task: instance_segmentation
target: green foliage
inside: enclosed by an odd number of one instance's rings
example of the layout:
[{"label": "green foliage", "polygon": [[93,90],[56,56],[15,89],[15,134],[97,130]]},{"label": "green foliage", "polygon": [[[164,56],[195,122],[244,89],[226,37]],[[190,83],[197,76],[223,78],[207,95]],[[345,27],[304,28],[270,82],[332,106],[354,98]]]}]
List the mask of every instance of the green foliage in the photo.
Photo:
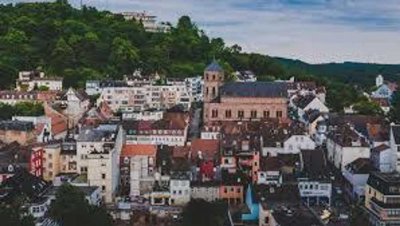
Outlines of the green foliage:
[{"label": "green foliage", "polygon": [[52,3],[38,3],[7,5],[0,5],[0,69],[0,88],[7,88],[13,85],[18,71],[31,69],[40,66],[48,73],[52,73],[64,77],[64,86],[83,87],[86,79],[111,77],[120,78],[125,74],[129,74],[140,68],[146,73],[156,73],[163,74],[169,77],[184,77],[202,74],[205,66],[214,58],[218,59],[227,71],[250,69],[261,74],[278,76],[284,72],[274,59],[258,54],[247,54],[241,53],[241,47],[237,45],[228,48],[222,38],[210,38],[191,21],[190,17],[186,16],[181,17],[176,26],[168,33],[147,33],[140,22],[126,21],[119,15],[114,15],[108,12],[99,12],[95,8],[85,7],[81,10],[73,8],[65,1],[60,0]]},{"label": "green foliage", "polygon": [[37,103],[25,102],[21,102],[13,106],[8,104],[0,103],[0,120],[5,120],[13,118],[11,117],[16,115],[19,116],[39,116],[44,115],[44,109],[42,104]]},{"label": "green foliage", "polygon": [[353,109],[357,111],[360,114],[365,115],[369,115],[380,116],[384,114],[382,110],[378,104],[370,101],[365,98],[363,99],[355,104],[354,103]]},{"label": "green foliage", "polygon": [[24,216],[19,207],[9,206],[4,204],[0,204],[0,221],[2,225],[23,226],[33,226],[35,225],[33,216],[27,215],[29,216]]},{"label": "green foliage", "polygon": [[392,122],[396,122],[394,123],[399,124],[400,122],[400,93],[399,91],[395,91],[397,92],[394,92],[392,100],[392,105],[389,114],[389,116]]},{"label": "green foliage", "polygon": [[201,199],[193,199],[186,205],[183,211],[183,226],[203,226],[207,225],[218,226],[223,226],[224,222],[227,212],[227,207],[225,203],[221,202],[215,202],[211,203]]},{"label": "green foliage", "polygon": [[111,217],[107,214],[106,210],[100,207],[94,206],[89,205],[86,200],[83,193],[78,188],[68,184],[66,184],[61,186],[58,190],[56,194],[56,199],[51,205],[49,210],[49,214],[52,219],[64,226],[112,226],[112,221]]},{"label": "green foliage", "polygon": [[205,66],[214,58],[218,59],[226,71],[227,80],[233,80],[230,72],[236,70],[251,70],[257,75],[259,81],[269,81],[275,79],[286,79],[294,75],[299,80],[313,80],[320,84],[326,85],[328,90],[327,102],[331,109],[341,111],[343,107],[357,102],[359,98],[356,85],[367,87],[371,86],[376,75],[381,73],[390,80],[400,73],[400,66],[396,65],[361,64],[353,63],[312,65],[299,61],[271,57],[254,53],[244,53],[239,45],[227,46],[222,38],[210,38],[192,22],[189,16],[182,16],[175,27],[168,33],[147,33],[139,21],[125,21],[121,15],[116,15],[90,7],[76,9],[70,6],[67,0],[59,0],[54,2],[7,5],[0,5],[0,64],[0,88],[9,88],[13,86],[18,70],[31,70],[39,66],[46,72],[64,77],[64,87],[82,88],[87,79],[99,79],[109,77],[119,79],[125,74],[129,74],[140,68],[145,73],[158,73],[167,77],[184,77],[202,74]]},{"label": "green foliage", "polygon": [[359,94],[355,88],[349,85],[337,82],[329,82],[327,85],[327,92],[326,101],[329,107],[333,110],[337,112],[342,112],[344,107],[348,107],[352,104],[358,102],[359,98],[360,98]]},{"label": "green foliage", "polygon": [[42,86],[44,85],[37,87],[37,90],[40,91],[48,91],[49,89],[49,87],[47,86]]}]

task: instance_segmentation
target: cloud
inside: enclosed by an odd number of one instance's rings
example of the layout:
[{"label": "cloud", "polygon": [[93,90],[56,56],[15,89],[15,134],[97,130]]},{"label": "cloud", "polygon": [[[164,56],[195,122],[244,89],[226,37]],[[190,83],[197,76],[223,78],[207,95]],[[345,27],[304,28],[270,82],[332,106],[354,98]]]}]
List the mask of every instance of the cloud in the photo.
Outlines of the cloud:
[{"label": "cloud", "polygon": [[[311,63],[353,61],[385,63],[400,63],[400,3],[396,0],[377,1],[373,0],[225,0],[221,1],[211,0],[82,0],[86,4],[116,12],[127,11],[141,11],[145,10],[152,14],[157,15],[160,20],[175,22],[181,15],[189,15],[208,34],[214,37],[223,37],[228,44],[239,44],[247,51],[263,53],[274,56],[288,57],[304,60]],[[78,6],[80,0],[69,0],[73,5]],[[0,0],[1,3],[8,0]]]}]

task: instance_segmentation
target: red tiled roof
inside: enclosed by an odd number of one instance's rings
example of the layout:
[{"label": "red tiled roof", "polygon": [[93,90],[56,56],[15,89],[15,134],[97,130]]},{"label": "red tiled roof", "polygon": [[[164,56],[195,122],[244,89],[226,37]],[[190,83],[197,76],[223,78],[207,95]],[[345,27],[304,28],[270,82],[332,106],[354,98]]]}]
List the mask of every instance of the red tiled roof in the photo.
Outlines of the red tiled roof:
[{"label": "red tiled roof", "polygon": [[135,144],[133,145],[125,145],[123,146],[121,156],[124,157],[129,157],[138,155],[142,155],[155,156],[157,152],[157,146],[155,145],[139,145]]},{"label": "red tiled roof", "polygon": [[51,119],[51,126],[52,134],[55,135],[59,134],[67,130],[68,130],[68,123],[66,117],[56,111],[46,104],[44,106],[45,111],[45,115]]},{"label": "red tiled roof", "polygon": [[204,159],[213,159],[215,156],[219,151],[219,142],[220,141],[216,140],[195,139],[194,139],[191,144],[191,148],[192,156],[197,156],[197,155],[200,151],[202,156]]}]

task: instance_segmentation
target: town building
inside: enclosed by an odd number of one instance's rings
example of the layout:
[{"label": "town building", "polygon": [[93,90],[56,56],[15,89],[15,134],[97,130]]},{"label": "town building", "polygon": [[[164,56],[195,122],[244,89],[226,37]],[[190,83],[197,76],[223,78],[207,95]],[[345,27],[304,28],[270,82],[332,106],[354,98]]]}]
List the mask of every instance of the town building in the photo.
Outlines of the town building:
[{"label": "town building", "polygon": [[283,175],[281,171],[282,164],[278,158],[279,157],[262,157],[260,160],[260,168],[258,172],[257,173],[257,184],[274,185],[281,185],[283,182]]},{"label": "town building", "polygon": [[56,175],[58,175],[61,171],[61,164],[60,166],[61,158],[61,145],[58,141],[53,143],[47,144],[43,149],[43,179],[47,181],[53,181]]},{"label": "town building", "polygon": [[218,183],[212,182],[194,182],[192,181],[190,185],[191,191],[191,199],[203,199],[209,202],[213,202],[218,200],[220,199],[219,192],[219,187]]},{"label": "town building", "polygon": [[310,209],[301,204],[298,187],[295,185],[287,185],[275,187],[271,186],[262,185],[256,187],[253,193],[257,196],[253,199],[257,200],[259,213],[256,219],[259,226],[277,226],[279,225],[283,226],[298,225],[323,225],[320,221],[310,210]]},{"label": "town building", "polygon": [[180,146],[185,146],[187,138],[189,117],[186,113],[175,113],[169,112],[164,115],[163,119],[156,121],[127,121],[123,122],[123,127],[126,133],[126,144],[148,144],[157,145]]},{"label": "town building", "polygon": [[15,141],[22,145],[26,145],[32,143],[36,141],[36,136],[33,123],[31,122],[12,120],[3,120],[5,121],[0,121],[0,140],[3,142],[7,143],[11,143]]},{"label": "town building", "polygon": [[384,79],[382,75],[378,75],[376,78],[376,90],[375,90],[371,93],[371,97],[374,98],[384,98],[390,100],[391,100],[393,93],[398,90],[396,89],[398,88],[396,83],[395,83],[384,81]]},{"label": "town building", "polygon": [[372,173],[368,179],[365,189],[365,207],[368,215],[370,225],[393,225],[400,224],[400,204],[398,200],[400,200],[400,174],[396,172],[397,173],[380,173],[376,172]]},{"label": "town building", "polygon": [[162,22],[157,22],[156,16],[148,14],[145,10],[144,12],[127,12],[119,13],[127,20],[133,20],[137,22],[142,24],[144,28],[147,32],[159,32],[164,33],[169,31],[171,27],[171,26],[166,23]]},{"label": "town building", "polygon": [[301,96],[303,95],[297,95],[291,98],[291,105],[297,112],[297,114],[299,118],[303,118],[306,112],[310,110],[317,110],[321,113],[325,113],[323,114],[329,113],[329,109],[328,108],[317,96],[308,94],[308,95]]},{"label": "town building", "polygon": [[350,200],[355,201],[359,201],[364,199],[365,192],[365,188],[369,174],[376,170],[368,158],[359,158],[345,166],[343,173],[345,180],[344,190]]},{"label": "town building", "polygon": [[66,117],[68,121],[69,128],[76,126],[80,120],[84,115],[90,108],[90,101],[88,95],[83,91],[79,91],[72,88],[69,88],[66,92],[60,95],[60,99],[55,102],[51,107]]},{"label": "town building", "polygon": [[45,116],[50,119],[51,125],[51,139],[49,140],[57,140],[65,138],[68,132],[68,118],[64,115],[50,106],[46,103],[44,105]]},{"label": "town building", "polygon": [[204,76],[204,114],[203,118],[205,123],[216,121],[260,120],[270,118],[277,118],[284,121],[287,117],[287,90],[285,84],[281,83],[267,82],[250,82],[246,83],[238,82],[230,82],[226,83],[223,69],[222,69],[215,60],[205,69]]},{"label": "town building", "polygon": [[400,125],[391,125],[390,136],[390,147],[392,151],[392,153],[396,153],[394,158],[392,155],[392,158],[396,159],[396,169],[399,173],[400,171]]},{"label": "town building", "polygon": [[36,142],[41,143],[49,142],[49,141],[53,139],[52,131],[51,124],[52,126],[51,120],[49,117],[43,116],[13,116],[12,119],[13,120],[29,122],[32,122],[35,128],[35,130]]},{"label": "town building", "polygon": [[71,138],[66,138],[61,142],[60,161],[60,172],[63,173],[77,173],[78,169],[77,168],[77,163],[78,159],[77,152],[77,143],[75,139]]},{"label": "town building", "polygon": [[182,206],[186,204],[190,201],[191,197],[190,178],[190,176],[185,172],[175,172],[171,175],[170,182],[170,204],[173,205],[182,205]]},{"label": "town building", "polygon": [[16,81],[16,90],[19,91],[26,91],[39,90],[43,88],[41,87],[46,87],[47,90],[56,91],[61,91],[62,89],[62,85],[63,79],[60,77],[45,77],[45,76],[44,72],[41,72],[36,70],[34,71],[23,71],[19,72],[18,77]]},{"label": "town building", "polygon": [[121,173],[121,189],[124,195],[128,195],[132,197],[139,196],[151,192],[153,185],[155,181],[156,163],[157,146],[153,145],[124,145],[122,150],[120,163]]},{"label": "town building", "polygon": [[246,70],[248,71],[237,71],[233,73],[234,78],[235,77],[237,82],[255,82],[257,81],[257,77],[252,71]]},{"label": "town building", "polygon": [[336,168],[342,171],[346,168],[344,167],[358,158],[370,158],[370,147],[367,140],[362,136],[356,132],[355,132],[353,128],[348,125],[342,125],[331,131],[328,135],[326,143],[328,161],[332,163]]},{"label": "town building", "polygon": [[297,173],[297,180],[298,184],[299,194],[303,202],[308,206],[331,206],[332,200],[332,182],[329,176],[329,171],[327,166],[327,162],[326,158],[325,153],[321,148],[314,150],[301,150],[300,157],[300,173]]},{"label": "town building", "polygon": [[150,110],[138,111],[123,111],[122,114],[122,120],[127,120],[146,121],[155,121],[160,120],[162,119],[164,115],[164,111],[163,110],[149,109]]},{"label": "town building", "polygon": [[389,146],[385,144],[381,144],[381,145],[375,147],[371,149],[371,154],[370,158],[372,163],[375,168],[381,172],[392,172],[396,170],[396,158],[397,160],[396,152],[392,150]]},{"label": "town building", "polygon": [[21,91],[3,90],[5,91],[0,91],[0,103],[8,104],[10,105],[14,105],[18,103],[26,102],[37,103],[41,103],[49,101],[53,101],[57,99],[58,93],[59,92],[53,91],[31,91],[29,92],[25,91]]},{"label": "town building", "polygon": [[88,172],[88,161],[87,154],[94,152],[99,152],[105,149],[109,150],[110,148],[113,149],[117,149],[118,155],[120,154],[122,149],[123,141],[122,131],[118,125],[110,124],[102,124],[95,128],[85,128],[81,130],[77,137],[76,144],[77,158],[77,170],[79,174],[84,174]]}]

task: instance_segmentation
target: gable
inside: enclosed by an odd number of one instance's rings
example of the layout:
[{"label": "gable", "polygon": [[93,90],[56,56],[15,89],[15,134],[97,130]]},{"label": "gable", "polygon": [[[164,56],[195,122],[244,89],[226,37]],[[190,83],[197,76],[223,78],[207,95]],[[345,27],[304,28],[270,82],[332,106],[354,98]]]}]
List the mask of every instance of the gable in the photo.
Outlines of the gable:
[{"label": "gable", "polygon": [[318,110],[323,113],[328,113],[329,111],[329,110],[322,102],[322,101],[317,98],[314,98],[304,109],[305,111],[309,110],[314,109]]}]

